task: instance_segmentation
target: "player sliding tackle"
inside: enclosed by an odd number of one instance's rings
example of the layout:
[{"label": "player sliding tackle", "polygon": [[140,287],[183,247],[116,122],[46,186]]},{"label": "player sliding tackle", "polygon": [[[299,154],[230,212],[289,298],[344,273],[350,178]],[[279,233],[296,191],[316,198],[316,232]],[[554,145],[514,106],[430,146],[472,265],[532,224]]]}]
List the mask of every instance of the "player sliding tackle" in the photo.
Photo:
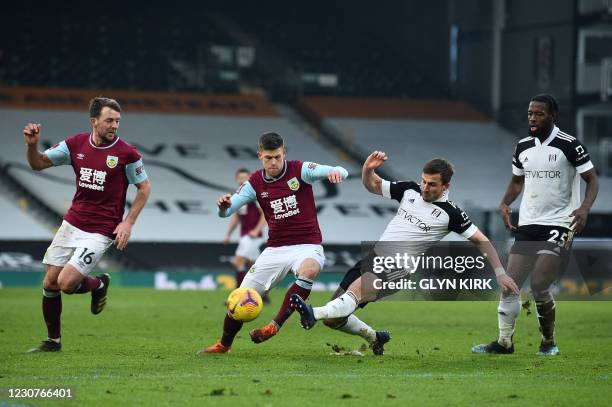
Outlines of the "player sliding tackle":
[{"label": "player sliding tackle", "polygon": [[[244,278],[240,286],[253,289],[262,295],[280,283],[289,272],[296,274],[296,281],[288,290],[278,313],[270,323],[261,329],[252,330],[249,335],[254,343],[261,343],[275,335],[293,311],[289,303],[291,294],[297,294],[304,298],[308,297],[314,280],[318,275],[324,264],[324,252],[321,244],[322,238],[318,223],[315,203],[311,183],[326,179],[333,183],[341,183],[348,175],[347,171],[340,166],[332,167],[309,162],[285,161],[284,140],[277,133],[266,133],[259,138],[258,157],[262,162],[263,168],[251,174],[247,182],[241,185],[235,194],[221,196],[218,200],[219,216],[224,217],[230,216],[243,206],[251,202],[257,201],[262,209],[269,228],[269,238],[267,247],[256,260],[254,264]],[[222,338],[213,345],[201,350],[199,354],[224,353],[229,351],[235,337],[244,324],[225,315]]]},{"label": "player sliding tackle", "polygon": [[[494,269],[498,284],[505,290],[518,293],[519,289],[513,280],[506,275],[495,249],[484,234],[472,223],[467,215],[447,198],[450,181],[454,171],[452,165],[444,159],[434,159],[426,163],[421,174],[421,185],[414,182],[390,182],[379,177],[374,170],[382,166],[387,159],[385,152],[375,151],[365,160],[362,171],[362,180],[367,190],[390,199],[397,200],[400,204],[397,215],[392,219],[374,249],[375,255],[385,255],[391,248],[400,250],[415,257],[424,252],[449,233],[453,231],[475,243]],[[291,295],[291,306],[301,314],[301,324],[306,329],[312,328],[318,320],[323,320],[326,325],[350,334],[359,335],[381,349],[372,348],[376,354],[382,354],[381,341],[389,341],[388,337],[380,339],[375,331],[353,314],[357,308],[391,293],[376,288],[374,282],[382,277],[391,283],[405,278],[406,273],[396,273],[376,274],[371,271],[362,272],[362,262],[369,262],[372,256],[367,256],[347,272],[338,291],[332,300],[322,307],[313,307],[297,294]]]}]

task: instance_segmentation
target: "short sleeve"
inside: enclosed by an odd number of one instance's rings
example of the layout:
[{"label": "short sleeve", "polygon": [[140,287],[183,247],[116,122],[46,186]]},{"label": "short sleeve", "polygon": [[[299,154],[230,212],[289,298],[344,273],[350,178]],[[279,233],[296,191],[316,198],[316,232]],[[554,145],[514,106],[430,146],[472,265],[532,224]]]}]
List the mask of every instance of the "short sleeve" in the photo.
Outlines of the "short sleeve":
[{"label": "short sleeve", "polygon": [[130,184],[138,184],[142,182],[148,178],[140,153],[133,147],[126,158],[127,162],[125,169],[125,173],[128,180]]},{"label": "short sleeve", "polygon": [[382,180],[381,190],[384,197],[395,200],[401,202],[405,191],[409,190],[413,190],[420,193],[420,187],[415,182],[411,181],[401,181],[391,182],[386,180]]},{"label": "short sleeve", "polygon": [[52,162],[53,166],[70,165],[71,161],[70,152],[66,141],[63,141],[51,147],[44,152],[45,156]]},{"label": "short sleeve", "polygon": [[594,167],[590,159],[590,155],[587,150],[586,146],[576,139],[575,139],[570,143],[570,147],[567,152],[567,158],[570,163],[575,167],[577,172],[581,174],[593,168]]},{"label": "short sleeve", "polygon": [[451,201],[447,201],[448,206],[445,209],[449,217],[448,230],[459,234],[467,238],[471,237],[478,229],[472,222],[467,213],[462,210]]},{"label": "short sleeve", "polygon": [[147,174],[144,168],[144,165],[141,159],[137,161],[126,165],[125,170],[126,176],[130,184],[138,184],[144,181],[148,178]]},{"label": "short sleeve", "polygon": [[514,152],[512,162],[512,173],[517,176],[521,176],[524,175],[524,169],[522,164],[519,159],[519,152],[518,145],[517,145]]}]

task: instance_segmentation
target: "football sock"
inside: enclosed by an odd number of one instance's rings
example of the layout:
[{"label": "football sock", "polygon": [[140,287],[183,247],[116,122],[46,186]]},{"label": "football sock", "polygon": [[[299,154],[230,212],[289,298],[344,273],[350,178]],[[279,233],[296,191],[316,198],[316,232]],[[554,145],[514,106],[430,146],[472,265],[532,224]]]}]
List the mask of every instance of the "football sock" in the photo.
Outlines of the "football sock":
[{"label": "football sock", "polygon": [[548,341],[553,341],[554,339],[555,319],[556,315],[555,310],[555,304],[554,300],[550,300],[545,302],[536,302],[536,306],[540,328],[542,335],[543,340]]},{"label": "football sock", "polygon": [[287,291],[285,297],[277,315],[274,317],[273,321],[277,326],[277,328],[280,328],[293,312],[293,310],[290,306],[290,298],[292,294],[298,294],[303,300],[307,299],[312,289],[313,281],[307,278],[302,277],[298,277],[296,281]]},{"label": "football sock", "polygon": [[99,278],[86,276],[77,287],[73,293],[77,293],[77,294],[90,292],[102,287],[102,282]]},{"label": "football sock", "polygon": [[227,347],[231,347],[231,346],[236,335],[240,330],[243,324],[242,322],[233,319],[226,315],[224,320],[223,329],[223,334],[221,340],[222,344]]},{"label": "football sock", "polygon": [[369,343],[371,344],[376,341],[376,334],[375,330],[355,316],[356,315],[351,314],[347,319],[346,323],[336,329],[349,334],[361,336],[363,338]]},{"label": "football sock", "polygon": [[42,307],[43,315],[48,331],[48,338],[59,340],[60,336],[60,318],[62,309],[61,292],[59,291],[49,290],[43,289]]},{"label": "football sock", "polygon": [[509,295],[507,296],[502,296],[498,308],[498,315],[499,337],[498,342],[503,346],[507,348],[511,346],[513,333],[514,333],[515,323],[520,311],[520,297],[517,295]]},{"label": "football sock", "polygon": [[236,287],[240,287],[241,284],[246,274],[247,273],[243,270],[238,270],[240,271],[236,271],[235,275],[236,281]]},{"label": "football sock", "polygon": [[354,294],[350,291],[348,291],[336,299],[329,302],[325,305],[321,307],[314,307],[313,310],[315,319],[318,320],[332,318],[340,318],[349,316],[358,308],[358,301]]}]

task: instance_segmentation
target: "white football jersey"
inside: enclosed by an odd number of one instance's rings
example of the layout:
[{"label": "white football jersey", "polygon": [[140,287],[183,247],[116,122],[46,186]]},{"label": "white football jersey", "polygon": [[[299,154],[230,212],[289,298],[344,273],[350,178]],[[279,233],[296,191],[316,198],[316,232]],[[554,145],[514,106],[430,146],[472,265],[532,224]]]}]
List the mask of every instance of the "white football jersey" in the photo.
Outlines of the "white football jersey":
[{"label": "white football jersey", "polygon": [[547,139],[543,143],[536,137],[527,137],[518,141],[513,158],[512,173],[517,176],[524,176],[524,186],[519,215],[519,226],[535,224],[558,226],[569,228],[571,221],[570,214],[580,206],[580,179],[577,175],[592,169],[593,165],[586,147],[575,138],[568,135],[555,126]]},{"label": "white football jersey", "polygon": [[[379,246],[385,249],[384,251],[399,252],[423,253],[434,244],[439,241],[452,231],[469,238],[476,233],[478,229],[471,221],[467,214],[447,199],[447,193],[434,202],[427,202],[422,199],[420,192],[420,186],[414,182],[390,182],[383,179],[381,187],[383,197],[397,200],[400,204],[396,216],[391,220],[380,238],[378,242],[397,242],[398,245],[384,243],[376,246],[376,252],[380,255],[388,255],[379,251]],[[392,256],[395,253],[387,253]]]}]

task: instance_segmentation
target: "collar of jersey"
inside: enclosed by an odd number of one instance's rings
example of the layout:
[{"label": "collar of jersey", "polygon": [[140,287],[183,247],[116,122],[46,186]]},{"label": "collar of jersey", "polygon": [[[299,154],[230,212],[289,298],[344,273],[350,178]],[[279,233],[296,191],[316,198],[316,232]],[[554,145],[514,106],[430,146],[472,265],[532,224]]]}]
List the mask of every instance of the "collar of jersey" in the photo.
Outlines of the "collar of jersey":
[{"label": "collar of jersey", "polygon": [[262,169],[262,179],[267,183],[272,183],[277,181],[282,178],[283,178],[286,173],[287,169],[287,163],[285,159],[284,163],[284,167],[283,171],[281,175],[275,178],[267,178],[266,176],[265,169]]},{"label": "collar of jersey", "polygon": [[439,202],[446,202],[448,199],[448,190],[444,192],[441,197],[436,200],[430,203]]},{"label": "collar of jersey", "polygon": [[545,142],[540,142],[539,138],[535,137],[534,136],[535,140],[536,146],[541,145],[548,145],[557,135],[559,131],[559,128],[556,126],[554,126],[550,134],[544,141]]},{"label": "collar of jersey", "polygon": [[443,193],[441,197],[431,202],[424,201],[424,200],[420,194],[419,195],[420,198],[422,202],[429,204],[432,204],[438,202],[444,202],[448,201],[448,189],[447,191]]},{"label": "collar of jersey", "polygon": [[92,140],[92,133],[90,133],[89,138],[89,142],[92,147],[98,149],[107,149],[112,147],[118,142],[119,138],[119,136],[117,135],[115,135],[115,140],[110,144],[106,146],[99,147],[94,144]]}]

